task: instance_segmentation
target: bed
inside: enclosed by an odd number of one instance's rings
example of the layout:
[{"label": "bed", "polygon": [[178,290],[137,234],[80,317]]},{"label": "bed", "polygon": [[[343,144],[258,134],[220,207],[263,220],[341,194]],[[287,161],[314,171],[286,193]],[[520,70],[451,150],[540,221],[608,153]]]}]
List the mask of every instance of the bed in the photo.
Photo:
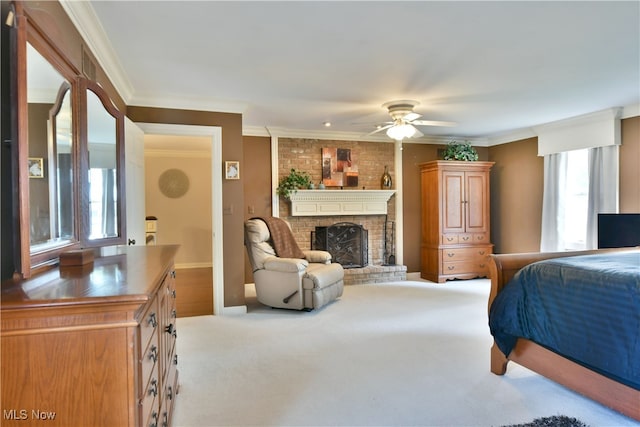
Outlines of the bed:
[{"label": "bed", "polygon": [[571,252],[492,255],[490,271],[492,285],[489,300],[489,322],[494,341],[491,351],[491,371],[498,375],[504,375],[510,360],[636,420],[640,420],[640,247]]}]

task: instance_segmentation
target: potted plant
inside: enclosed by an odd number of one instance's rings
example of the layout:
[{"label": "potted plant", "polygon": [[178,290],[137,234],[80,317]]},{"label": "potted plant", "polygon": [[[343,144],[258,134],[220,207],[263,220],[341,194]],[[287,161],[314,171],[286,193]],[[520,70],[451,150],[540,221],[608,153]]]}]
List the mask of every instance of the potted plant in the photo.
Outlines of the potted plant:
[{"label": "potted plant", "polygon": [[289,200],[290,194],[295,193],[299,189],[304,189],[309,188],[312,181],[310,176],[307,172],[303,171],[298,171],[292,167],[289,174],[281,179],[278,186],[276,190],[277,194],[279,194]]},{"label": "potted plant", "polygon": [[443,156],[444,161],[445,160],[472,161],[478,161],[478,154],[474,147],[470,143],[466,141],[463,143],[455,141],[450,141],[444,151]]}]

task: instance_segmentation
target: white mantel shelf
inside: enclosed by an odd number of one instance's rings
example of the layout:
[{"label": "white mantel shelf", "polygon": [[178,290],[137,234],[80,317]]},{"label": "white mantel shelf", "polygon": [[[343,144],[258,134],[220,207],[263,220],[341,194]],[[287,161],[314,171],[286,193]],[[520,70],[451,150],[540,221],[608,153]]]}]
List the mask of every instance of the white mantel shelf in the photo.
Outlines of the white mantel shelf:
[{"label": "white mantel shelf", "polygon": [[396,190],[319,190],[300,190],[290,195],[292,216],[327,216],[350,215],[383,215],[387,214],[387,203]]}]

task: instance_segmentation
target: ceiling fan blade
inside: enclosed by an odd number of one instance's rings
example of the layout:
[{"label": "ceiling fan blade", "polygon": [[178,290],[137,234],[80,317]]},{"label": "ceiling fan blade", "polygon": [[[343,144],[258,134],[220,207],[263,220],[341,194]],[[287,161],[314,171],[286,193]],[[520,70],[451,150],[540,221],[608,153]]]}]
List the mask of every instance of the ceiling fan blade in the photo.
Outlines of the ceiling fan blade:
[{"label": "ceiling fan blade", "polygon": [[415,134],[411,137],[414,138],[419,138],[425,135],[421,132],[421,131],[416,128],[415,127],[416,131]]},{"label": "ceiling fan blade", "polygon": [[448,127],[455,126],[458,124],[454,122],[442,121],[418,120],[415,120],[411,122],[411,124],[421,126],[435,126]]},{"label": "ceiling fan blade", "polygon": [[378,127],[377,129],[365,135],[366,136],[370,136],[377,133],[387,129],[393,126],[393,123],[387,125]]},{"label": "ceiling fan blade", "polygon": [[411,112],[407,114],[401,119],[405,120],[403,121],[412,122],[417,119],[421,117],[421,115],[417,113],[413,112]]}]

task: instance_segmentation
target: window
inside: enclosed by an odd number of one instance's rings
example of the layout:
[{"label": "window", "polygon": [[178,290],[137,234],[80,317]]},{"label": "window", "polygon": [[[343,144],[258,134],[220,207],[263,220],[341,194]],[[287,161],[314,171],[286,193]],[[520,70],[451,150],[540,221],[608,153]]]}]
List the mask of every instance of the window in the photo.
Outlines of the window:
[{"label": "window", "polygon": [[565,187],[561,192],[560,196],[564,201],[564,212],[562,212],[564,219],[564,227],[562,240],[564,243],[564,249],[569,250],[586,249],[589,182],[589,164],[588,149],[567,152],[566,163]]}]

